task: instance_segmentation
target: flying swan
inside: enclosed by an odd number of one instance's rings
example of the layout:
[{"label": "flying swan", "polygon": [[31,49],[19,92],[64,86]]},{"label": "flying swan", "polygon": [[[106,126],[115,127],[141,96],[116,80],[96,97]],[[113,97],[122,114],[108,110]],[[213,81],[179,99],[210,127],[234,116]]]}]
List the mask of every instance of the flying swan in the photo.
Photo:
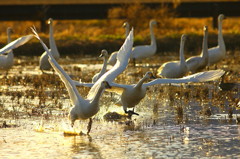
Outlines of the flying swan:
[{"label": "flying swan", "polygon": [[1,49],[0,50],[0,69],[8,71],[13,65],[14,59],[14,55],[12,50],[19,47],[19,46],[23,45],[28,42],[28,41],[32,39],[33,35],[32,34],[24,36],[21,37],[11,42],[11,37],[12,29],[9,27],[8,29],[7,27],[8,44]]},{"label": "flying swan", "polygon": [[[129,85],[113,83],[110,83],[111,87],[110,89],[107,89],[107,91],[112,92],[114,92],[120,95],[120,102],[123,107],[125,113],[126,113],[130,116],[134,114],[137,115],[139,114],[134,112],[134,108],[146,95],[147,87],[154,85],[161,84],[183,83],[196,82],[204,82],[211,81],[215,80],[219,78],[224,74],[224,70],[210,70],[212,71],[208,71],[196,73],[182,78],[169,79],[165,79],[159,78],[147,83],[143,83],[145,82],[149,79],[154,78],[153,73],[151,72],[147,72],[142,79],[141,79],[135,84]],[[93,87],[93,83],[81,83],[81,86],[89,87]],[[133,108],[133,110],[127,110],[127,108]]]},{"label": "flying swan", "polygon": [[64,71],[51,54],[47,47],[40,38],[34,28],[32,28],[32,30],[37,38],[38,38],[43,47],[47,53],[49,57],[49,61],[52,66],[56,72],[57,72],[61,79],[64,83],[67,89],[73,106],[70,111],[69,116],[70,121],[71,119],[71,124],[73,127],[75,120],[84,120],[89,119],[88,128],[87,134],[89,134],[91,129],[92,121],[92,116],[94,116],[99,110],[99,101],[101,96],[104,91],[105,88],[110,88],[109,83],[110,83],[122,72],[126,69],[130,55],[132,47],[133,41],[133,30],[132,30],[122,46],[119,51],[118,57],[117,58],[117,62],[112,69],[111,69],[102,76],[101,77],[92,87],[89,92],[89,93],[86,100],[82,98],[77,90],[75,82],[70,78],[68,74]]}]

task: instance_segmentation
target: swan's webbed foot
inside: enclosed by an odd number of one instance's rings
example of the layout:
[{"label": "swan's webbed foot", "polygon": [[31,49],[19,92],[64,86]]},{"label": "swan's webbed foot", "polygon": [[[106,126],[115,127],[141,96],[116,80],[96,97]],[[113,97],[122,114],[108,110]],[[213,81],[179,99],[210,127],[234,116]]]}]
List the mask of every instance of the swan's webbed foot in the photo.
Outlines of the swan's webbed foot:
[{"label": "swan's webbed foot", "polygon": [[88,136],[91,130],[92,122],[92,118],[89,118],[89,122],[87,127],[88,131],[87,130],[87,134]]},{"label": "swan's webbed foot", "polygon": [[140,115],[138,113],[134,112],[134,108],[133,110],[127,110],[129,111],[125,110],[124,110],[127,115],[128,113],[128,117],[131,118],[133,114],[134,115]]}]

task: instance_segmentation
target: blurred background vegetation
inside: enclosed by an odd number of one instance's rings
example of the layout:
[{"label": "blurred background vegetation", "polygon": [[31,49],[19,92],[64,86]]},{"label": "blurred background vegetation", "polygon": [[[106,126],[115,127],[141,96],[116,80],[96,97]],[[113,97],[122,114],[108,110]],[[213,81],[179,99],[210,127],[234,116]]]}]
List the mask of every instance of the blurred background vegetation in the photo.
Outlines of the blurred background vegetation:
[{"label": "blurred background vegetation", "polygon": [[[175,13],[163,5],[154,9],[145,6],[139,3],[129,5],[124,5],[120,7],[111,8],[108,13],[108,19],[102,20],[68,20],[54,21],[54,36],[61,55],[98,55],[101,49],[107,49],[110,53],[119,49],[125,38],[125,31],[122,25],[125,21],[129,22],[130,26],[135,28],[134,29],[135,40],[134,45],[146,44],[150,44],[149,21],[153,19],[157,20],[158,25],[154,30],[157,41],[158,48],[157,53],[162,54],[168,54],[169,52],[178,54],[181,34],[187,34],[188,37],[185,50],[186,54],[197,54],[201,51],[203,31],[203,25],[209,25],[209,38],[208,43],[209,47],[216,46],[217,44],[217,29],[212,28],[212,18],[174,18],[176,13]],[[40,22],[36,21],[17,21],[7,22],[5,21],[1,22],[0,31],[0,47],[4,46],[7,40],[6,33],[7,27],[12,27],[14,31],[12,39],[18,38],[20,36],[31,33],[29,28],[34,25],[39,31],[41,36],[48,45],[48,32],[44,33],[40,31]],[[228,51],[233,50],[240,50],[240,22],[239,18],[228,18],[223,21],[223,33],[226,46]],[[38,41],[34,39],[27,44],[15,50],[15,56],[22,55],[38,56],[44,51]]]}]

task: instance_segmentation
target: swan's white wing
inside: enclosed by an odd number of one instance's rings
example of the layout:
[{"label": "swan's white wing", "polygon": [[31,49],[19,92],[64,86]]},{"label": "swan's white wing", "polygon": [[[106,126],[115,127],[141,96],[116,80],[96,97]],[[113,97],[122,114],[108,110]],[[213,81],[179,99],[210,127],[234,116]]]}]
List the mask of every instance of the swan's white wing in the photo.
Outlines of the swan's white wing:
[{"label": "swan's white wing", "polygon": [[47,53],[49,57],[49,61],[52,66],[56,72],[57,72],[61,79],[64,83],[68,91],[72,104],[75,105],[79,104],[79,101],[83,101],[84,100],[79,94],[74,82],[73,81],[70,77],[61,67],[56,61],[49,51],[49,50],[42,40],[40,38],[37,33],[34,29],[32,29],[35,34],[37,39],[39,39],[40,42]]},{"label": "swan's white wing", "polygon": [[23,36],[9,43],[1,49],[0,50],[0,54],[6,53],[11,51],[11,50],[16,48],[22,45],[23,45],[27,42],[32,39],[34,35],[32,34],[24,36]]},{"label": "swan's white wing", "polygon": [[121,95],[124,90],[130,88],[134,87],[131,85],[127,85],[114,83],[110,83],[111,88],[110,89],[106,89],[106,91],[111,92],[117,93],[117,94]]},{"label": "swan's white wing", "polygon": [[225,71],[221,70],[210,70],[212,71],[208,71],[192,74],[194,75],[190,75],[182,78],[174,79],[157,79],[152,81],[142,85],[146,86],[149,86],[157,84],[175,83],[180,83],[197,82],[202,82],[211,81],[215,80],[219,78],[223,75]]},{"label": "swan's white wing", "polygon": [[74,84],[77,86],[91,87],[95,84],[93,83],[84,83],[77,81],[73,80]]},{"label": "swan's white wing", "polygon": [[87,98],[90,99],[92,99],[95,95],[98,89],[98,88],[102,81],[106,81],[110,83],[112,83],[117,76],[123,72],[126,68],[128,64],[131,53],[133,42],[133,29],[132,29],[129,34],[127,38],[126,38],[124,43],[117,54],[117,61],[115,65],[108,71],[99,78],[90,90]]}]

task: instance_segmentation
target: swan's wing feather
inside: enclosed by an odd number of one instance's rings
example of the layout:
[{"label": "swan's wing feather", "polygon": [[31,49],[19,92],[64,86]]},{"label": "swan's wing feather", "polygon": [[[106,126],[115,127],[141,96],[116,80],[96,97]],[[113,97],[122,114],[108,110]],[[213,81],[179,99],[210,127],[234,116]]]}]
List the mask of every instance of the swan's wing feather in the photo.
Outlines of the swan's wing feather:
[{"label": "swan's wing feather", "polygon": [[182,78],[183,79],[188,80],[190,82],[202,82],[213,81],[219,79],[225,72],[225,71],[218,69],[220,70],[213,70],[201,72],[190,75]]},{"label": "swan's wing feather", "polygon": [[104,74],[98,79],[90,90],[88,95],[87,97],[88,99],[92,99],[95,95],[97,91],[98,87],[99,89],[99,83],[100,85],[102,81],[106,81],[110,83],[112,83],[117,76],[123,72],[126,68],[128,64],[131,53],[133,42],[133,29],[132,29],[129,34],[127,38],[126,38],[124,43],[117,54],[117,61],[115,65],[108,71]]},{"label": "swan's wing feather", "polygon": [[208,71],[196,73],[192,75],[187,76],[182,78],[174,79],[157,79],[152,81],[142,85],[146,86],[150,86],[158,84],[175,83],[180,83],[197,82],[204,82],[211,81],[215,80],[219,78],[223,75],[225,71],[221,70],[210,70],[212,71]]},{"label": "swan's wing feather", "polygon": [[114,83],[110,83],[111,88],[107,89],[106,90],[106,91],[111,92],[117,93],[117,94],[121,95],[122,94],[124,90],[133,87],[131,85],[127,85]]},{"label": "swan's wing feather", "polygon": [[1,49],[0,50],[0,54],[6,53],[11,51],[11,50],[16,48],[20,46],[25,44],[27,42],[32,39],[34,35],[32,34],[28,34],[30,35],[23,36],[9,43]]},{"label": "swan's wing feather", "polygon": [[72,80],[68,74],[64,71],[54,58],[49,51],[49,49],[47,47],[38,35],[36,31],[33,29],[32,29],[36,36],[36,37],[40,42],[47,53],[49,57],[49,62],[57,73],[58,73],[59,76],[64,83],[68,91],[72,104],[76,105],[80,103],[79,102],[80,100],[84,100],[79,94],[74,82]]}]

